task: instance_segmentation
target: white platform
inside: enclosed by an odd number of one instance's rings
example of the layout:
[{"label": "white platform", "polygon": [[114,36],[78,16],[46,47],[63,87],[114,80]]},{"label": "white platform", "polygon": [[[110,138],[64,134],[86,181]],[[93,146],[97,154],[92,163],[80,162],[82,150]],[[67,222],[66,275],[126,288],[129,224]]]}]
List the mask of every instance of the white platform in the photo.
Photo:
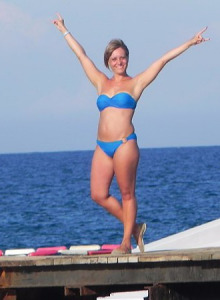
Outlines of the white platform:
[{"label": "white platform", "polygon": [[148,299],[148,290],[142,290],[138,291],[134,291],[124,292],[111,293],[110,296],[104,297],[98,297],[97,300],[122,300],[120,299],[127,300],[143,300]]},{"label": "white platform", "polygon": [[[220,219],[215,220],[204,224],[170,236],[161,239],[144,245],[145,252],[154,251],[171,250],[190,249],[203,248],[216,247],[220,247]],[[139,251],[138,247],[131,251],[134,253],[138,253]]]}]

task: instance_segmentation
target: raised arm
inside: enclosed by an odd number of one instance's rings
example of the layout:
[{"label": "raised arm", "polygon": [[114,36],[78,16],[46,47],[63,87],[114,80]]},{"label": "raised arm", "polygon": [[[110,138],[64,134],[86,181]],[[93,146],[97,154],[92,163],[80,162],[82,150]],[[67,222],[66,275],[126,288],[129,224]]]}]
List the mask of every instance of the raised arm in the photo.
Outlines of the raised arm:
[{"label": "raised arm", "polygon": [[207,30],[207,27],[206,27],[198,33],[192,38],[183,44],[169,51],[156,61],[150,65],[150,67],[140,74],[135,77],[136,85],[136,94],[141,94],[144,89],[156,78],[159,73],[167,63],[175,58],[184,52],[192,46],[195,45],[205,42],[209,40],[209,38],[203,38],[202,34]]},{"label": "raised arm", "polygon": [[87,55],[84,49],[80,44],[72,35],[68,30],[64,23],[64,21],[60,14],[57,14],[57,19],[54,20],[53,23],[59,31],[63,34],[65,39],[67,43],[71,49],[75,54],[79,60],[86,74],[89,79],[98,90],[100,88],[99,87],[101,83],[105,78],[105,76],[102,72],[98,70],[92,61]]}]

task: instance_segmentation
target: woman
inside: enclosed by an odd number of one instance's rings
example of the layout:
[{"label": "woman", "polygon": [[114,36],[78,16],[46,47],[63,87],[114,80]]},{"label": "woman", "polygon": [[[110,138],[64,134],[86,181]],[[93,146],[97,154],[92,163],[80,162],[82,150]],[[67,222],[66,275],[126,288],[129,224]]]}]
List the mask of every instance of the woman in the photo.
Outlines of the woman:
[{"label": "woman", "polygon": [[[170,51],[157,60],[147,69],[135,77],[131,77],[127,74],[127,70],[129,57],[129,52],[125,44],[120,40],[112,40],[107,47],[104,56],[104,60],[106,67],[110,69],[113,74],[112,78],[108,78],[105,74],[98,70],[86,53],[84,49],[76,40],[67,29],[60,14],[53,22],[59,31],[63,34],[66,41],[79,60],[87,76],[95,87],[98,94],[97,105],[100,112],[100,116],[97,139],[97,144],[92,161],[91,174],[91,196],[93,200],[122,222],[124,227],[124,232],[122,241],[120,247],[114,250],[111,254],[126,254],[131,252],[131,238],[133,234],[141,252],[144,251],[143,235],[146,229],[146,224],[136,224],[137,205],[135,195],[136,172],[139,159],[139,150],[137,144],[137,140],[132,121],[132,119],[136,105],[143,91],[156,77],[162,69],[168,62],[181,54],[193,45],[199,44],[208,40],[202,37],[203,32],[208,28],[203,29],[191,39],[180,46]],[[122,204],[115,198],[109,194],[109,189],[114,175],[115,176],[119,187],[122,199]]]}]

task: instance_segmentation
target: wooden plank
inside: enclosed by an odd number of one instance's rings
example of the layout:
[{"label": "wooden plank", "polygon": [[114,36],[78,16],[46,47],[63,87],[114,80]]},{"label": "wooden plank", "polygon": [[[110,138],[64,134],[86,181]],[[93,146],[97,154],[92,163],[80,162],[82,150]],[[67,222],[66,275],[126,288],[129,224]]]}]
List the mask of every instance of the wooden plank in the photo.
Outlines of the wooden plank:
[{"label": "wooden plank", "polygon": [[202,264],[190,262],[185,264],[183,263],[147,263],[130,264],[124,263],[109,265],[111,264],[107,264],[83,265],[81,268],[74,266],[72,268],[65,266],[59,268],[55,267],[33,268],[21,268],[10,270],[5,270],[3,275],[0,279],[0,287],[8,288],[29,287],[71,286],[110,285],[124,285],[146,283],[144,284],[167,283],[194,282],[211,282],[215,281],[220,282],[220,262],[210,264],[206,262]]},{"label": "wooden plank", "polygon": [[90,257],[86,256],[68,257],[64,256],[44,257],[24,257],[0,258],[0,288],[54,287],[76,286],[74,287],[88,286],[132,285],[143,284],[154,284],[158,282],[162,284],[173,283],[196,282],[220,282],[220,260],[218,256],[220,253],[220,248],[216,249],[210,249],[194,251],[184,250],[183,252],[177,251],[146,253],[138,255],[128,255],[117,257],[106,255]]},{"label": "wooden plank", "polygon": [[220,248],[210,248],[208,249],[186,250],[165,251],[151,252],[140,254],[139,255],[135,254],[120,256],[103,255],[87,256],[65,256],[31,257],[5,257],[7,256],[0,257],[0,268],[21,267],[21,268],[31,266],[52,266],[73,265],[102,264],[103,262],[107,262],[112,264],[115,263],[115,264],[123,262],[129,263],[138,262],[142,263],[145,262],[161,262],[200,261],[209,261],[220,260]]}]

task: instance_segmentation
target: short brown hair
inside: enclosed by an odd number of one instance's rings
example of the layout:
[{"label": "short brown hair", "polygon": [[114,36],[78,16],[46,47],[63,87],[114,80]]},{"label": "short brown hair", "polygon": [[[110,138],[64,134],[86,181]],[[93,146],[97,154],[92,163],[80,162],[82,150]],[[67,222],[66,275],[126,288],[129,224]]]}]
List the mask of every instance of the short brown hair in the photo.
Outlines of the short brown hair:
[{"label": "short brown hair", "polygon": [[104,55],[104,63],[107,68],[109,68],[108,62],[110,57],[115,50],[119,48],[121,48],[125,50],[126,57],[129,58],[129,51],[127,47],[121,39],[114,39],[110,41],[105,50]]}]

